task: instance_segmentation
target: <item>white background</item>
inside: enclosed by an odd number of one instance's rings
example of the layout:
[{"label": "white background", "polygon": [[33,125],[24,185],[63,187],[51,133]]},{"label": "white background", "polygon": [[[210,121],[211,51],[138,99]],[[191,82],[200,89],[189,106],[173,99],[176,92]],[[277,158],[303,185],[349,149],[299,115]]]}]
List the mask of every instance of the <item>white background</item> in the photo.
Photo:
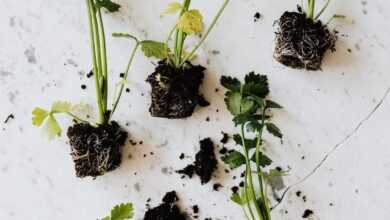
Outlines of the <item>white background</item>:
[{"label": "white background", "polygon": [[[43,138],[39,130],[31,125],[31,110],[36,106],[49,107],[54,100],[94,103],[93,81],[85,76],[91,66],[85,1],[73,0],[0,0],[0,118],[3,122],[11,112],[16,118],[0,125],[0,219],[73,220],[95,219],[104,216],[114,204],[132,201],[136,208],[136,219],[142,219],[147,198],[152,198],[151,205],[157,205],[166,191],[174,189],[178,191],[183,209],[199,203],[202,218],[244,220],[240,207],[229,201],[230,187],[239,182],[231,180],[233,174],[225,176],[222,162],[217,177],[209,185],[201,186],[198,179],[183,180],[174,172],[192,161],[200,139],[210,136],[217,143],[221,137],[220,131],[233,133],[234,128],[223,102],[223,89],[216,93],[214,88],[220,88],[218,81],[222,73],[242,78],[249,70],[267,74],[271,84],[271,98],[285,106],[283,111],[274,111],[274,122],[279,125],[285,135],[283,144],[268,135],[266,150],[277,165],[290,170],[290,175],[284,178],[285,186],[291,185],[306,176],[336,144],[341,143],[318,170],[304,182],[292,189],[280,207],[273,211],[274,220],[299,220],[305,209],[312,209],[315,214],[313,219],[338,220],[390,219],[390,138],[388,128],[389,123],[390,97],[384,97],[389,86],[390,27],[388,23],[390,2],[386,0],[352,0],[334,1],[323,17],[325,21],[334,13],[347,15],[347,19],[330,24],[340,32],[336,53],[327,55],[322,72],[309,72],[288,69],[273,61],[274,31],[273,22],[286,10],[294,10],[297,2],[293,0],[233,0],[209,38],[200,50],[196,62],[209,68],[202,91],[213,105],[198,111],[188,120],[170,120],[151,118],[148,113],[150,87],[145,82],[147,75],[153,71],[154,65],[139,52],[131,72],[130,94],[125,94],[115,118],[123,125],[129,122],[128,130],[133,140],[143,141],[143,145],[125,147],[123,163],[119,169],[95,180],[75,178],[66,137],[50,142]],[[130,32],[142,38],[164,41],[176,17],[160,17],[169,1],[153,0],[117,0],[123,6],[119,13],[105,16],[107,33],[118,32]],[[119,73],[124,71],[132,45],[129,41],[109,38],[109,61],[113,84],[119,80]],[[222,0],[197,0],[192,7],[201,9],[208,25]],[[212,185],[216,181],[225,186],[220,192],[212,192]],[[72,123],[65,117],[60,119],[64,129]],[[294,195],[299,189],[307,198],[306,202]],[[257,23],[252,20],[257,11],[263,15]],[[178,159],[182,152],[190,157],[182,161]],[[80,90],[80,84],[87,84],[87,90]],[[221,52],[215,56],[214,50]]]}]

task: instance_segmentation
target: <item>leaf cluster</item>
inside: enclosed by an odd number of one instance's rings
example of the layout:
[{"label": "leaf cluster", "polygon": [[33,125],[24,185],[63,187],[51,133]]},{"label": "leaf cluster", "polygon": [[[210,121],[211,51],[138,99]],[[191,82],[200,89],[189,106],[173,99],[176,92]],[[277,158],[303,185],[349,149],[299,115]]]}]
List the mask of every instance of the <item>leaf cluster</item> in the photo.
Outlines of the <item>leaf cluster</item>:
[{"label": "leaf cluster", "polygon": [[57,101],[52,104],[50,111],[43,108],[37,107],[32,111],[32,125],[39,127],[43,126],[43,132],[50,140],[56,137],[60,137],[62,133],[62,130],[56,118],[56,114],[66,114],[78,121],[89,123],[76,116],[75,112],[79,112],[87,109],[86,105],[81,104],[73,105],[69,102],[65,101]]},{"label": "leaf cluster", "polygon": [[[214,19],[209,28],[205,31],[204,19],[202,13],[197,9],[190,9],[191,0],[183,0],[183,3],[175,2],[170,3],[164,13],[164,15],[178,15],[178,18],[173,28],[170,32],[166,41],[162,42],[147,40],[142,45],[142,50],[146,57],[152,57],[163,60],[166,60],[168,64],[174,65],[178,68],[182,67],[187,61],[189,61],[195,57],[195,53],[207,37],[211,30],[215,25],[229,1],[230,0],[224,0],[225,2]],[[185,41],[188,36],[196,35],[200,35],[204,34],[198,44],[188,53],[184,48]],[[174,39],[172,47],[169,46],[169,42],[172,37]]]}]

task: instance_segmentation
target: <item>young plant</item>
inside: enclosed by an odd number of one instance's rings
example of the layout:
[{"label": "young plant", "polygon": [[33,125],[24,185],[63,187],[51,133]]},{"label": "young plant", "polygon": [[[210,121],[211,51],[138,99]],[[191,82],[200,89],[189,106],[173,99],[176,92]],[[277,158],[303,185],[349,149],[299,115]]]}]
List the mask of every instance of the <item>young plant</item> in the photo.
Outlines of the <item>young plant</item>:
[{"label": "young plant", "polygon": [[237,145],[241,146],[241,151],[235,150],[231,151],[221,159],[232,169],[244,166],[245,168],[244,185],[233,192],[231,199],[236,203],[242,206],[248,220],[271,220],[271,212],[269,200],[267,194],[267,181],[272,177],[285,175],[285,172],[275,169],[266,169],[273,161],[263,153],[262,149],[264,146],[263,134],[265,130],[278,138],[282,138],[282,134],[279,128],[271,122],[270,110],[283,108],[280,105],[266,98],[269,93],[268,81],[266,75],[259,75],[252,72],[245,76],[245,80],[243,84],[236,78],[224,76],[220,80],[222,85],[228,90],[225,95],[225,101],[227,108],[232,115],[234,124],[239,127],[240,133],[234,135],[234,140]]},{"label": "young plant", "polygon": [[[190,8],[191,0],[183,0],[183,3],[175,2],[170,4],[164,14],[179,14],[178,19],[169,33],[165,42],[149,41],[147,45],[142,48],[145,56],[159,59],[160,61],[154,72],[147,79],[152,88],[152,103],[150,109],[151,114],[155,117],[174,118],[183,118],[191,116],[196,106],[206,106],[209,104],[199,93],[199,88],[204,77],[205,68],[201,66],[195,66],[191,64],[191,60],[195,57],[196,52],[201,46],[209,35],[211,31],[215,26],[229,2],[229,0],[225,0],[222,6],[212,21],[208,29],[205,30],[202,13],[199,10]],[[199,42],[188,53],[185,49],[185,42],[191,35],[201,35]]]},{"label": "young plant", "polygon": [[94,75],[98,113],[98,122],[92,122],[77,115],[74,110],[80,107],[80,105],[73,105],[69,102],[59,101],[55,102],[50,110],[46,110],[41,108],[35,108],[32,113],[33,117],[32,121],[34,126],[42,126],[45,122],[44,131],[50,139],[61,136],[62,131],[56,118],[57,114],[65,114],[74,119],[75,125],[68,129],[67,136],[69,137],[72,150],[71,154],[75,163],[76,173],[78,177],[92,176],[95,177],[101,175],[118,167],[121,162],[121,149],[124,144],[127,137],[127,132],[123,131],[120,127],[112,118],[118,106],[129,71],[134,58],[134,52],[130,59],[122,81],[118,85],[120,89],[116,88],[111,107],[109,107],[108,99],[109,95],[109,78],[105,30],[102,15],[103,8],[112,13],[118,11],[120,6],[110,0],[86,0],[90,31],[89,31],[92,56],[93,69],[90,73]]},{"label": "young plant", "polygon": [[278,29],[276,41],[276,47],[274,55],[276,60],[286,66],[299,69],[316,70],[320,70],[325,53],[329,50],[335,51],[335,45],[337,38],[336,31],[330,31],[327,26],[332,19],[337,18],[342,18],[345,16],[337,15],[333,15],[331,19],[325,25],[319,20],[321,16],[329,6],[331,0],[327,0],[317,13],[316,6],[316,0],[307,0],[306,4],[302,1],[301,6],[298,6],[298,12],[285,12],[278,21]]},{"label": "young plant", "polygon": [[101,219],[102,220],[123,220],[132,219],[134,215],[134,211],[133,204],[129,203],[125,204],[123,204],[117,205],[111,209],[110,213],[111,214]]}]

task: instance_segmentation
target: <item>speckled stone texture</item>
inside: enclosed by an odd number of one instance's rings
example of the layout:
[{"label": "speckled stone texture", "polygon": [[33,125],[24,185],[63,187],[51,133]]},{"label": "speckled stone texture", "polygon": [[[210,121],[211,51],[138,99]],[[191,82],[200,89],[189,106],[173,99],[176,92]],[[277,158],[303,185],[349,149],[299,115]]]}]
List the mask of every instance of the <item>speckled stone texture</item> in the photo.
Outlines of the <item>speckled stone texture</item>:
[{"label": "speckled stone texture", "polygon": [[[272,212],[274,220],[300,220],[306,209],[313,210],[313,219],[330,220],[390,219],[389,205],[390,155],[388,127],[390,107],[390,97],[384,96],[390,85],[389,59],[390,55],[390,0],[353,0],[333,1],[323,17],[325,21],[334,13],[346,15],[346,19],[332,22],[329,27],[340,32],[335,54],[326,54],[321,73],[289,69],[274,61],[273,56],[275,33],[274,22],[287,10],[294,10],[298,1],[275,0],[271,1],[233,0],[193,62],[206,67],[205,79],[200,91],[212,105],[198,109],[190,119],[170,121],[151,117],[148,111],[150,103],[150,87],[144,80],[156,67],[139,53],[130,75],[129,93],[124,93],[123,99],[113,120],[117,121],[132,135],[123,150],[122,164],[118,169],[94,180],[90,178],[80,180],[74,176],[74,169],[65,136],[52,142],[43,138],[40,131],[31,125],[31,111],[36,106],[49,107],[55,100],[83,101],[93,106],[96,114],[94,80],[86,76],[91,70],[91,63],[85,2],[78,0],[0,0],[0,101],[0,219],[15,220],[43,220],[96,219],[104,216],[114,204],[131,201],[135,206],[136,219],[142,219],[148,197],[152,207],[157,206],[166,192],[174,190],[178,192],[181,207],[191,215],[191,206],[197,204],[200,210],[199,219],[241,220],[245,218],[240,207],[229,201],[230,188],[239,183],[240,170],[226,174],[221,163],[214,179],[202,187],[198,180],[181,179],[175,171],[194,161],[194,154],[199,151],[199,140],[209,136],[216,143],[222,138],[221,131],[231,134],[237,132],[223,103],[224,91],[218,83],[220,75],[232,75],[241,78],[252,70],[269,76],[272,99],[283,105],[284,109],[274,113],[274,121],[284,133],[283,143],[267,135],[265,150],[277,166],[290,170],[289,175],[275,182],[269,191],[272,204],[287,186],[298,182],[312,171],[330,151],[329,157],[307,180],[294,187],[286,196],[285,201]],[[112,15],[104,14],[107,33],[120,32],[132,33],[140,38],[164,41],[176,17],[161,16],[168,1],[152,0],[116,0],[123,6],[119,13]],[[119,74],[124,71],[133,45],[130,41],[108,38],[110,79],[113,87],[120,79]],[[193,7],[203,10],[206,25],[210,24],[212,18],[221,4],[221,0],[193,1]],[[59,116],[59,120],[64,129],[73,123],[69,118]],[[217,192],[212,190],[214,182],[224,186]],[[225,146],[231,150],[234,144],[230,140]],[[258,11],[261,15],[260,19],[253,19]],[[183,160],[179,159],[181,153],[187,155]],[[3,123],[11,113],[14,117]],[[297,190],[303,192],[299,198],[296,194]],[[194,45],[191,37],[188,47]],[[88,87],[84,90],[80,89],[82,84]]]}]

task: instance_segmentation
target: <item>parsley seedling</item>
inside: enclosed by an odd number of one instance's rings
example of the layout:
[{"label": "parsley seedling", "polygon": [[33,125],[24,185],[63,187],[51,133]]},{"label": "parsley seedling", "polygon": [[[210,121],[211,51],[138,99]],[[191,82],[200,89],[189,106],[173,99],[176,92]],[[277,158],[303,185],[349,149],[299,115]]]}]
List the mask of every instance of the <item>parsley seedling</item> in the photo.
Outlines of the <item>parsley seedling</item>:
[{"label": "parsley seedling", "polygon": [[[241,166],[245,166],[244,186],[237,192],[233,192],[231,199],[236,203],[242,206],[245,211],[248,220],[271,220],[271,211],[267,194],[267,180],[272,177],[285,175],[285,172],[274,169],[265,170],[265,168],[271,165],[272,160],[261,151],[264,143],[263,136],[264,130],[279,138],[282,138],[282,134],[279,128],[270,121],[269,113],[271,109],[278,109],[282,108],[280,105],[266,98],[269,93],[268,81],[266,75],[259,75],[252,72],[246,75],[244,83],[235,78],[224,76],[220,80],[222,85],[228,90],[225,95],[225,102],[228,110],[234,116],[233,121],[235,125],[240,127],[240,134],[235,134],[233,137],[236,144],[242,147],[242,151],[231,151],[221,159],[233,170]],[[254,138],[248,138],[250,133]],[[252,169],[254,164],[255,170]]]},{"label": "parsley seedling", "polygon": [[[218,21],[229,2],[229,0],[225,0],[222,6],[217,13],[208,29],[205,31],[203,20],[203,16],[198,9],[190,9],[191,0],[184,0],[182,4],[178,2],[170,3],[164,14],[168,15],[173,14],[179,14],[178,19],[168,35],[168,37],[164,43],[153,41],[149,41],[148,45],[143,50],[145,56],[158,58],[163,60],[179,69],[188,61],[194,58],[196,52],[204,42]],[[200,40],[190,52],[185,52],[184,47],[185,41],[187,37],[196,34],[203,34]],[[173,36],[173,44],[171,48],[168,45]]]},{"label": "parsley seedling", "polygon": [[109,77],[108,68],[108,64],[106,44],[106,37],[102,15],[102,10],[103,8],[112,13],[117,12],[121,6],[109,0],[86,0],[87,7],[88,11],[90,43],[92,55],[93,70],[93,74],[95,81],[97,104],[99,112],[98,122],[90,122],[79,117],[74,113],[73,109],[79,107],[79,105],[73,105],[68,102],[58,101],[54,103],[51,110],[47,110],[40,108],[35,108],[33,111],[33,125],[40,126],[46,121],[44,128],[45,133],[51,138],[61,135],[61,129],[55,116],[60,113],[70,115],[75,121],[89,124],[94,127],[107,124],[109,123],[113,115],[116,110],[122,94],[134,56],[138,43],[137,44],[131,57],[124,76],[121,82],[117,84],[120,88],[115,90],[114,98],[111,109],[108,106],[109,89],[108,84]]}]

